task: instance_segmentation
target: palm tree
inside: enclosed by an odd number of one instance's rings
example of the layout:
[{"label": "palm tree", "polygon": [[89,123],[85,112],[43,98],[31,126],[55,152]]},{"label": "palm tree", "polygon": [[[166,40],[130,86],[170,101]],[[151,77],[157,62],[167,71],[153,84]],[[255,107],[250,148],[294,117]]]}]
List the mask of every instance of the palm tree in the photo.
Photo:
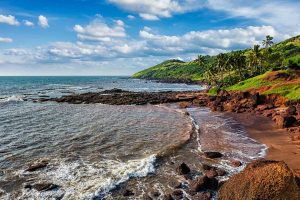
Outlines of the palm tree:
[{"label": "palm tree", "polygon": [[198,55],[197,59],[195,60],[197,61],[199,66],[203,66],[205,62],[205,56],[201,55]]},{"label": "palm tree", "polygon": [[265,41],[264,39],[262,43],[265,47],[266,48],[270,47],[275,43],[271,40],[273,40],[273,37],[269,35],[267,35]]}]

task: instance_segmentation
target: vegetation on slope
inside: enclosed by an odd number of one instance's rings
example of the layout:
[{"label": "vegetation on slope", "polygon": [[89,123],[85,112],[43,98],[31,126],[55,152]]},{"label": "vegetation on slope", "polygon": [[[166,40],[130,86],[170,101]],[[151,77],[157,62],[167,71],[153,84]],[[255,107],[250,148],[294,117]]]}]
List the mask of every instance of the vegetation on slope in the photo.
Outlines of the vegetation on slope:
[{"label": "vegetation on slope", "polygon": [[272,36],[267,36],[263,42],[264,48],[260,48],[260,45],[255,45],[252,49],[240,50],[214,56],[201,56],[200,54],[196,60],[189,62],[184,62],[177,60],[169,60],[150,68],[137,73],[132,76],[135,78],[152,79],[171,80],[169,79],[180,80],[203,81],[213,86],[222,87],[230,86],[244,80],[264,73],[269,70],[274,69],[300,68],[300,36],[294,37],[274,45]]}]

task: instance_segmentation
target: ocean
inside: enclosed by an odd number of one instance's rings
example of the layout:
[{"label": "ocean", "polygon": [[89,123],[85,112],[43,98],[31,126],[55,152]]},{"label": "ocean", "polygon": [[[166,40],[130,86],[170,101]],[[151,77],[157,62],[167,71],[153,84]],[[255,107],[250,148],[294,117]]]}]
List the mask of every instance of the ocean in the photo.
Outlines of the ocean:
[{"label": "ocean", "polygon": [[[116,106],[99,104],[83,104],[77,105],[52,102],[37,102],[36,99],[48,97],[58,97],[69,94],[101,91],[116,88],[133,91],[177,91],[198,90],[203,89],[198,85],[172,84],[143,80],[131,79],[127,77],[0,77],[0,199],[139,199],[143,199],[158,191],[161,197],[170,192],[170,184],[175,181],[183,181],[181,176],[176,175],[175,167],[178,163],[185,162],[195,169],[201,172],[201,163],[207,163],[224,169],[229,173],[223,179],[243,169],[244,165],[238,168],[231,167],[229,163],[232,158],[241,160],[245,163],[264,156],[267,147],[248,137],[246,131],[236,122],[221,113],[213,113],[205,108],[195,108],[181,109],[175,104],[137,106],[133,105]],[[56,184],[57,188],[47,191],[39,191],[25,187],[25,185],[46,182]],[[214,161],[203,158],[203,151],[218,151],[224,154],[224,158]],[[47,167],[33,172],[26,171],[27,167],[32,163],[45,160],[49,163]],[[122,197],[123,188],[129,188],[136,194],[132,197]]]}]

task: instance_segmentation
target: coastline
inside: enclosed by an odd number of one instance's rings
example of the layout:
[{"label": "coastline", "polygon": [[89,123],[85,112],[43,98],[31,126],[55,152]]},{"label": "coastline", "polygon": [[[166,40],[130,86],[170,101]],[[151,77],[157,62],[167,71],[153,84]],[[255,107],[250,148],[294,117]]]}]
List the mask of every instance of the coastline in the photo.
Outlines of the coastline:
[{"label": "coastline", "polygon": [[229,112],[225,114],[237,121],[244,126],[248,133],[250,137],[268,146],[267,154],[265,158],[269,160],[273,160],[284,161],[291,169],[295,170],[300,168],[300,147],[299,143],[293,142],[287,130],[277,128],[275,123],[269,118],[259,115],[255,115],[248,113],[235,113]]}]

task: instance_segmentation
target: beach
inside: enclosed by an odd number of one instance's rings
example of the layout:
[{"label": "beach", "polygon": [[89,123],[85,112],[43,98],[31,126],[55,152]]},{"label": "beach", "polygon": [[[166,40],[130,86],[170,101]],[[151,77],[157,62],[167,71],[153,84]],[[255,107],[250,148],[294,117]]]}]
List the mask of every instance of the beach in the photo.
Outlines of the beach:
[{"label": "beach", "polygon": [[236,120],[243,125],[246,129],[247,133],[250,137],[255,139],[261,143],[266,144],[268,147],[266,159],[283,161],[288,164],[289,167],[293,169],[300,169],[300,146],[298,141],[293,141],[289,132],[283,129],[277,128],[275,123],[269,118],[259,115],[255,115],[247,113],[238,113],[240,114],[232,113],[226,113],[226,115],[231,117]]}]

